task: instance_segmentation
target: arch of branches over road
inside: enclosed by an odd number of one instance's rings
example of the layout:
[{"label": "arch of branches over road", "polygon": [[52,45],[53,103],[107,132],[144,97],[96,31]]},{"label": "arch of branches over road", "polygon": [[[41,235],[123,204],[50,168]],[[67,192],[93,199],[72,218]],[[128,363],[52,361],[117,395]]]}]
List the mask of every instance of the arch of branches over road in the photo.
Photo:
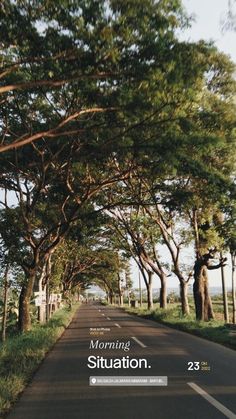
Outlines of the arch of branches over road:
[{"label": "arch of branches over road", "polygon": [[[153,274],[157,275],[161,285],[160,306],[165,309],[167,303],[167,284],[175,274],[180,284],[182,314],[189,314],[187,289],[190,279],[194,278],[194,300],[197,319],[206,321],[214,317],[209,289],[208,270],[222,268],[227,264],[224,254],[229,251],[232,259],[233,319],[235,323],[235,299],[234,276],[235,254],[235,161],[233,152],[235,145],[235,95],[234,64],[212,44],[183,42],[176,37],[176,29],[183,31],[190,21],[179,1],[163,0],[159,2],[152,0],[102,1],[88,0],[64,2],[22,1],[3,0],[0,9],[1,60],[0,69],[0,136],[0,185],[1,189],[0,226],[1,262],[4,296],[10,287],[15,287],[19,296],[19,329],[26,332],[31,326],[30,304],[34,292],[40,289],[61,290],[69,295],[73,290],[84,290],[94,281],[104,288],[111,302],[117,292],[121,303],[125,286],[121,283],[126,271],[127,286],[130,290],[130,277],[126,260],[131,257],[136,261],[147,289],[149,309],[152,305]],[[191,267],[184,262],[184,247],[192,248]],[[163,245],[171,263],[167,264],[161,252]]]}]

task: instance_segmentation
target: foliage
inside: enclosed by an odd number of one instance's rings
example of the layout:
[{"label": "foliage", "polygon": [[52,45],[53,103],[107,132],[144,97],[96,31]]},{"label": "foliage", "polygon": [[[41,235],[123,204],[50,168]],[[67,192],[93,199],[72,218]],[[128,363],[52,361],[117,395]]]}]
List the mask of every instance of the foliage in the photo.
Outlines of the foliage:
[{"label": "foliage", "polygon": [[[217,50],[213,44],[180,42],[176,35],[176,30],[185,28],[189,23],[180,0],[99,1],[95,0],[69,1],[24,1],[3,0],[0,10],[1,62],[0,74],[2,83],[0,91],[3,106],[0,112],[1,141],[0,150],[0,186],[5,192],[5,199],[1,200],[0,223],[0,237],[5,247],[12,252],[13,262],[24,270],[25,276],[22,286],[23,298],[27,299],[50,257],[53,262],[51,284],[58,287],[62,281],[69,287],[79,283],[86,285],[94,281],[102,284],[106,278],[111,288],[116,289],[116,275],[119,270],[117,252],[132,253],[124,238],[113,240],[105,217],[97,223],[93,218],[95,212],[119,209],[127,216],[133,211],[129,220],[136,235],[136,248],[145,243],[147,253],[155,253],[155,265],[165,266],[158,254],[156,245],[164,242],[173,254],[173,270],[183,282],[186,273],[178,259],[181,246],[192,244],[195,238],[195,252],[203,253],[210,247],[221,247],[223,243],[213,217],[234,195],[235,145],[235,93],[234,66],[227,56]],[[158,226],[145,210],[148,206],[152,213],[158,212],[159,220]],[[17,202],[14,207],[9,204],[8,192],[15,193]],[[113,244],[111,250],[99,244],[106,241]],[[73,284],[67,280],[73,270]],[[92,233],[98,239],[93,243]]]}]

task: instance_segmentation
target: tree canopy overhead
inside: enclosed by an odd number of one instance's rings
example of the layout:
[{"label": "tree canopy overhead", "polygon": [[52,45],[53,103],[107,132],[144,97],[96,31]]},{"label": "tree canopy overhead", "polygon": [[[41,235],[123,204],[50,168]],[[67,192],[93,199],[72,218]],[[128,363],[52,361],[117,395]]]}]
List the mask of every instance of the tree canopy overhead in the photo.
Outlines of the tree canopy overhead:
[{"label": "tree canopy overhead", "polygon": [[[120,134],[129,121],[130,115],[136,113],[144,103],[144,94],[147,98],[147,85],[143,89],[142,82],[147,81],[157,69],[160,75],[167,71],[173,61],[171,49],[176,42],[174,31],[185,19],[179,2],[145,0],[145,2],[87,1],[78,1],[59,2],[3,1],[0,9],[1,61],[1,77],[2,83],[0,90],[5,111],[2,115],[3,140],[0,151],[18,147],[43,138],[67,137],[73,135],[96,137],[109,122],[108,138]],[[152,112],[152,105],[147,100],[145,106]],[[156,80],[160,85],[164,76]]]},{"label": "tree canopy overhead", "polygon": [[[29,304],[32,291],[39,272],[73,229],[79,229],[81,218],[109,208],[134,206],[135,212],[140,204],[146,217],[145,207],[150,206],[149,214],[153,215],[153,207],[158,208],[159,224],[164,220],[168,231],[168,221],[181,219],[191,224],[191,216],[197,212],[198,230],[205,221],[211,222],[215,211],[234,195],[235,95],[234,64],[212,45],[202,41],[198,43],[180,42],[176,32],[190,24],[180,0],[102,0],[65,0],[61,1],[3,0],[0,7],[0,37],[1,41],[0,64],[0,165],[0,188],[16,193],[18,204],[12,209],[6,198],[1,202],[0,229],[5,245],[16,249],[15,258],[23,265],[26,277],[21,297]],[[208,247],[210,242],[205,239],[204,246]],[[152,250],[155,255],[155,242]]]}]

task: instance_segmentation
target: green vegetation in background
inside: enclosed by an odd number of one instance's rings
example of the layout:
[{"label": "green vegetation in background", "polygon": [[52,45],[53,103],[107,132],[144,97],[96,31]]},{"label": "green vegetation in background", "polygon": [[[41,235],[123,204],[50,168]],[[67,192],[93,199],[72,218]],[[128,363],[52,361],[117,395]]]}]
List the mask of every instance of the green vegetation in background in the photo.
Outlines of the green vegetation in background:
[{"label": "green vegetation in background", "polygon": [[6,343],[0,346],[0,417],[5,414],[22,391],[45,356],[70,322],[79,304],[73,306],[72,310],[65,308],[57,311],[49,321],[49,322],[43,325],[35,325],[30,332],[21,334],[7,340]]},{"label": "green vegetation in background", "polygon": [[180,306],[179,304],[174,304],[165,309],[165,310],[158,308],[151,310],[144,308],[127,308],[125,309],[128,313],[137,315],[144,318],[150,319],[182,331],[199,336],[206,339],[216,342],[229,347],[236,350],[236,334],[230,328],[225,325],[223,320],[212,320],[208,322],[199,321],[195,320],[194,313],[187,316],[182,316]]}]

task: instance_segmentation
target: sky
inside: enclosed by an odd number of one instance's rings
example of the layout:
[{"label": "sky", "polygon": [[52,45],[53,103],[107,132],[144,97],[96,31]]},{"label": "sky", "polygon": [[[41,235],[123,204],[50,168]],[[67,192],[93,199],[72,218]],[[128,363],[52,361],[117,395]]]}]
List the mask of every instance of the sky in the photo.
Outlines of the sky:
[{"label": "sky", "polygon": [[[181,0],[189,15],[190,14],[195,16],[195,20],[192,24],[191,28],[185,31],[183,38],[193,41],[197,41],[200,39],[208,40],[213,40],[218,48],[222,51],[231,56],[231,58],[236,64],[236,32],[230,31],[222,31],[222,26],[221,22],[226,16],[228,8],[228,0]],[[233,8],[236,14],[236,4]]]}]

